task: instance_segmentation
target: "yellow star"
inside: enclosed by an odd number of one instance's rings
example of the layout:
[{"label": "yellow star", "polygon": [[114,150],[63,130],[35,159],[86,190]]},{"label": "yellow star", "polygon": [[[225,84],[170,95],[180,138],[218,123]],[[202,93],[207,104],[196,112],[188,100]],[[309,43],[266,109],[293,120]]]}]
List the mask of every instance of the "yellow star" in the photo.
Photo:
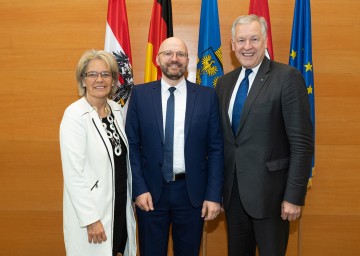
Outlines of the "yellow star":
[{"label": "yellow star", "polygon": [[307,88],[308,94],[312,94],[313,93],[313,89],[311,85],[310,84]]},{"label": "yellow star", "polygon": [[305,72],[306,70],[306,72],[310,70],[311,72],[312,70],[312,66],[309,61],[308,64],[304,65],[306,69]]},{"label": "yellow star", "polygon": [[293,59],[293,61],[296,57],[297,54],[293,49],[290,55]]}]

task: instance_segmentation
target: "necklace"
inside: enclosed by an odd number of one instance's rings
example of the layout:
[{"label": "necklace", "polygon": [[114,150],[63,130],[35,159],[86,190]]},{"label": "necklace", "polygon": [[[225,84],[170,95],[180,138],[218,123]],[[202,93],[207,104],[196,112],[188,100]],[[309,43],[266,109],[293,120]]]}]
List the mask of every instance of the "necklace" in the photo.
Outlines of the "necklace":
[{"label": "necklace", "polygon": [[110,112],[110,111],[107,104],[106,105],[104,111],[106,116],[108,116]]},{"label": "necklace", "polygon": [[115,126],[114,119],[113,115],[111,113],[106,116],[108,117],[102,118],[102,120],[103,126],[106,132],[109,139],[113,146],[115,155],[118,156],[120,156],[122,151],[121,148],[121,144],[120,137],[117,131]]},{"label": "necklace", "polygon": [[[86,96],[85,97],[86,100],[90,105],[97,113],[101,121],[102,117],[102,116],[98,108],[90,103]],[[107,103],[108,102],[105,102],[104,113],[105,113],[105,117],[109,115],[110,113],[110,108]]]},{"label": "necklace", "polygon": [[[107,102],[104,108],[104,112],[105,114],[104,118],[105,117],[109,116],[110,112],[110,107],[109,109]],[[100,119],[100,121],[103,117],[97,107],[93,106],[92,106],[95,110],[97,113]]]}]

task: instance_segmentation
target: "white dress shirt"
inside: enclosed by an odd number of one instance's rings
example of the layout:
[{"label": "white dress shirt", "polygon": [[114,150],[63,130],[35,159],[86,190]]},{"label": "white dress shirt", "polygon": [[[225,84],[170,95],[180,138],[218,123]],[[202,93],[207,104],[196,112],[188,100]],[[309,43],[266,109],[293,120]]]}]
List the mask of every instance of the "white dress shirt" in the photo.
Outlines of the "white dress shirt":
[{"label": "white dress shirt", "polygon": [[[180,83],[175,86],[174,97],[175,101],[174,108],[174,137],[173,160],[173,170],[174,174],[182,173],[185,172],[185,167],[184,144],[185,117],[187,94],[187,90],[186,81],[184,78]],[[162,102],[163,124],[163,129],[165,132],[165,123],[166,117],[167,101],[170,95],[169,89],[171,85],[167,84],[162,78],[161,83],[161,94]]]},{"label": "white dress shirt", "polygon": [[[236,96],[238,90],[241,82],[244,79],[245,75],[245,68],[242,68],[232,94],[229,105],[228,113],[231,125],[232,123],[232,115],[234,103]],[[248,94],[250,90],[259,68],[261,64],[261,63],[256,66],[257,67],[252,68],[252,72],[250,74],[248,78],[249,80],[249,85]]]}]

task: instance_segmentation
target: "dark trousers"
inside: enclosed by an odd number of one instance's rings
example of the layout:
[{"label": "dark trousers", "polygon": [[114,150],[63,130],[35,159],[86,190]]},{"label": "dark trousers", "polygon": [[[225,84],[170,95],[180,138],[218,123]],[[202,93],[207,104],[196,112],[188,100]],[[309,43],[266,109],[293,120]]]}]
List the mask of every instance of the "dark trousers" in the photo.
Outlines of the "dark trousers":
[{"label": "dark trousers", "polygon": [[199,254],[203,227],[203,218],[201,218],[201,212],[202,206],[196,208],[191,205],[188,195],[186,185],[186,179],[167,183],[164,180],[163,184],[161,196],[158,202],[154,206],[154,211],[145,212],[136,207],[138,222],[138,227],[140,254],[142,256],[167,256],[169,232],[171,225],[173,244],[174,256],[198,256]]},{"label": "dark trousers", "polygon": [[289,222],[281,220],[280,211],[280,204],[279,207],[279,216],[275,216],[270,218],[260,219],[256,219],[249,216],[243,207],[240,199],[237,182],[235,177],[232,192],[230,205],[226,212],[228,243],[228,256],[254,256],[256,252],[256,245],[258,248],[260,256],[285,256],[288,241],[289,231]]}]

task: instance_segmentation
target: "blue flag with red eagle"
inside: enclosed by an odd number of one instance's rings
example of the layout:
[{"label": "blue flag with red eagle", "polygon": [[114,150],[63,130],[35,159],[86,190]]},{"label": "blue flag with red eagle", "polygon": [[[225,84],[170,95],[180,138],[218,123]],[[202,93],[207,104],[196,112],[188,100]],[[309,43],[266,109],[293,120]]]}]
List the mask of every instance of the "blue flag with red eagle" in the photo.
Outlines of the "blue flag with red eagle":
[{"label": "blue flag with red eagle", "polygon": [[217,0],[203,0],[201,5],[200,26],[199,30],[198,53],[197,66],[196,79],[196,83],[202,85],[211,87],[215,86],[218,78],[224,74],[223,69],[222,58],[221,43]]},{"label": "blue flag with red eagle", "polygon": [[[313,59],[312,61],[312,38],[311,19],[310,0],[296,0],[295,5],[293,22],[289,61],[289,65],[296,67],[302,74],[305,80],[307,88],[311,111],[311,118],[313,126],[313,135],[315,139],[315,114],[314,97],[315,93],[314,86]],[[315,158],[313,155],[312,168],[309,180],[308,187],[310,187],[312,183],[312,179],[314,172],[315,164]]]}]

